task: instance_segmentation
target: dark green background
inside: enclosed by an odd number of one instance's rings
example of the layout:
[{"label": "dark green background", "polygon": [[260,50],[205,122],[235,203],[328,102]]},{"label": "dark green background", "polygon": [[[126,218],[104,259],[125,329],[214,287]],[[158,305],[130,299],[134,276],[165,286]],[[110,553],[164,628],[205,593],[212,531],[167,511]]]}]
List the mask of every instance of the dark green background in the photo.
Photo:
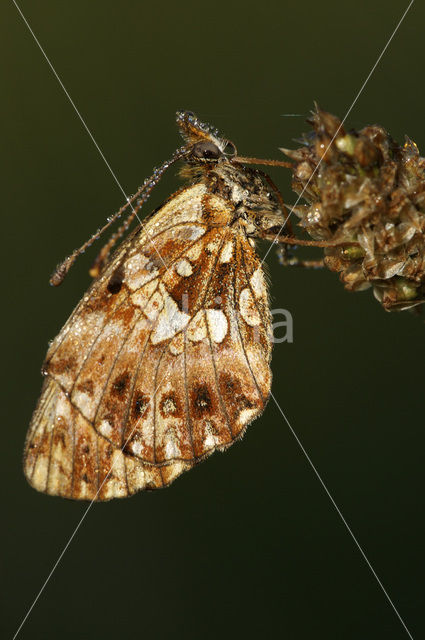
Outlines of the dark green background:
[{"label": "dark green background", "polygon": [[[163,491],[93,506],[21,632],[20,638],[171,638],[400,639],[408,638],[272,401],[261,418],[251,425],[244,440],[225,454],[217,454]],[[278,146],[288,146],[308,126],[303,122],[315,98],[327,110],[344,115],[408,3],[399,1],[209,2],[20,1],[21,8],[127,193],[131,193],[180,144],[173,118],[177,108],[191,109],[235,141],[241,153],[279,158]],[[53,338],[90,282],[87,272],[97,249],[82,258],[59,290],[50,289],[47,280],[55,264],[82,242],[122,203],[123,197],[11,1],[2,3],[2,90],[2,298],[3,344],[2,455],[2,575],[6,581],[2,624],[11,638],[87,506],[38,494],[27,485],[21,472],[21,455],[26,429],[42,383],[39,370],[49,339]],[[333,273],[281,269],[273,250],[269,256],[274,306],[289,309],[294,316],[294,344],[276,346],[273,359],[274,393],[414,636],[424,638],[423,581],[424,320],[408,313],[386,314],[368,293],[347,294]],[[407,133],[425,150],[424,29],[425,7],[416,2],[350,115],[350,126],[381,123],[399,140]],[[153,195],[150,208],[156,206],[177,184],[172,170]],[[289,172],[280,169],[272,174],[290,202]],[[283,117],[283,113],[300,113],[304,117]]]}]

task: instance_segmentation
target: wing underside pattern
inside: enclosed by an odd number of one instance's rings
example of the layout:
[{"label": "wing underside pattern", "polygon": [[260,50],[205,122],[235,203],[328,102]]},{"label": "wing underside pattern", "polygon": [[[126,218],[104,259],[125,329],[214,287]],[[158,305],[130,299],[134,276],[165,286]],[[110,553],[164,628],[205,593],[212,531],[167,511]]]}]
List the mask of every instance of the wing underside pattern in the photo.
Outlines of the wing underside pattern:
[{"label": "wing underside pattern", "polygon": [[44,367],[46,377],[41,397],[33,417],[27,439],[24,465],[27,479],[37,490],[74,499],[103,500],[130,495],[140,490],[164,487],[217,449],[223,450],[243,435],[247,425],[263,411],[270,389],[271,326],[266,286],[260,263],[251,244],[239,224],[210,226],[205,219],[205,211],[213,209],[217,217],[224,202],[207,195],[201,184],[185,190],[161,209],[145,226],[122,245],[102,274],[95,282],[49,349]]}]

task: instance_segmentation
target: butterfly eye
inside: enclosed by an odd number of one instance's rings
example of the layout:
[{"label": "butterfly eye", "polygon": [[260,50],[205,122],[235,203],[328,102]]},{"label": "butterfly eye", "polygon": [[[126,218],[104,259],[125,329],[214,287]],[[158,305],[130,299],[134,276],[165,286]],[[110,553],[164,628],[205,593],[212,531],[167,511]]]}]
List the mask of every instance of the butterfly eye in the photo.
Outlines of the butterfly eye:
[{"label": "butterfly eye", "polygon": [[215,160],[219,158],[222,154],[220,150],[214,143],[207,141],[203,141],[195,144],[192,150],[192,156],[196,158],[207,160]]}]

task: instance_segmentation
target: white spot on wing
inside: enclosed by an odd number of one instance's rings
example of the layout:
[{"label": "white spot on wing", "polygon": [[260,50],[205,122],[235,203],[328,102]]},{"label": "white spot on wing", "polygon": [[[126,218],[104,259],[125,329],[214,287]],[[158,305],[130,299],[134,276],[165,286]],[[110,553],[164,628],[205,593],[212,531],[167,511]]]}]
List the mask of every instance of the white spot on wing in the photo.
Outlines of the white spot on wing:
[{"label": "white spot on wing", "polygon": [[158,281],[155,279],[131,295],[131,299],[133,303],[143,309],[145,308],[151,297],[158,285]]},{"label": "white spot on wing", "polygon": [[258,413],[258,409],[256,408],[250,409],[246,408],[248,409],[243,409],[240,413],[237,419],[237,423],[241,425],[244,425],[249,423]]},{"label": "white spot on wing", "polygon": [[204,445],[205,449],[209,449],[216,445],[216,441],[213,435],[209,434],[205,437],[204,441]]},{"label": "white spot on wing", "polygon": [[100,423],[99,428],[99,432],[104,436],[108,438],[111,436],[112,432],[112,427],[110,423],[105,419]]},{"label": "white spot on wing", "polygon": [[192,275],[193,271],[192,265],[190,263],[187,259],[183,258],[183,259],[179,260],[176,265],[176,271],[180,276],[185,277]]},{"label": "white spot on wing", "polygon": [[253,291],[256,298],[262,298],[266,296],[267,292],[264,276],[260,267],[255,271],[250,279],[250,283]]},{"label": "white spot on wing", "polygon": [[94,401],[93,397],[82,391],[75,390],[73,394],[73,402],[80,410],[85,417],[88,417],[93,415],[95,407],[94,406]]},{"label": "white spot on wing", "polygon": [[177,442],[177,438],[173,430],[170,429],[166,435],[167,442],[165,446],[165,457],[169,460],[173,458],[179,458],[181,455],[180,447],[179,449]]},{"label": "white spot on wing", "polygon": [[125,467],[124,456],[120,450],[116,450],[113,454],[111,462],[111,468],[114,472],[113,477],[111,473],[104,485],[104,490],[103,494],[105,498],[120,497],[127,495],[127,490],[124,478]]},{"label": "white spot on wing", "polygon": [[219,246],[220,239],[218,239],[210,241],[206,248],[211,254],[214,254],[217,250]]},{"label": "white spot on wing", "polygon": [[206,420],[204,424],[204,433],[205,435],[203,443],[205,448],[207,450],[217,446],[217,437],[215,434],[213,426],[210,421]]},{"label": "white spot on wing", "polygon": [[44,455],[40,455],[36,461],[34,470],[32,478],[32,484],[37,487],[45,486],[47,476],[48,466],[48,458]]},{"label": "white spot on wing", "polygon": [[206,230],[204,227],[195,225],[189,225],[189,224],[179,229],[171,229],[171,236],[177,239],[179,238],[183,238],[188,241],[194,241],[198,239],[205,234]]},{"label": "white spot on wing", "polygon": [[221,252],[220,257],[220,263],[229,263],[233,255],[233,243],[230,239],[224,246]]},{"label": "white spot on wing", "polygon": [[177,445],[175,438],[175,437],[171,436],[168,440],[165,447],[165,458],[168,459],[172,459],[181,456],[181,452]]},{"label": "white spot on wing", "polygon": [[142,444],[140,441],[136,440],[132,442],[130,446],[133,453],[140,456],[142,452]]},{"label": "white spot on wing", "polygon": [[206,312],[209,330],[210,332],[211,338],[214,342],[218,343],[222,342],[227,333],[228,329],[228,322],[226,317],[223,311],[219,310],[211,309],[207,309]]},{"label": "white spot on wing", "polygon": [[197,260],[201,254],[203,247],[202,243],[196,243],[196,244],[192,246],[190,250],[187,252],[186,257],[193,262]]},{"label": "white spot on wing", "polygon": [[151,341],[153,344],[157,344],[172,337],[180,331],[184,329],[190,320],[191,316],[188,314],[180,311],[177,304],[169,294],[161,283],[160,288],[163,301],[163,307],[158,316],[156,327],[151,335]]},{"label": "white spot on wing", "polygon": [[144,315],[153,323],[158,317],[164,305],[164,300],[162,294],[159,292],[155,292],[143,310]]}]

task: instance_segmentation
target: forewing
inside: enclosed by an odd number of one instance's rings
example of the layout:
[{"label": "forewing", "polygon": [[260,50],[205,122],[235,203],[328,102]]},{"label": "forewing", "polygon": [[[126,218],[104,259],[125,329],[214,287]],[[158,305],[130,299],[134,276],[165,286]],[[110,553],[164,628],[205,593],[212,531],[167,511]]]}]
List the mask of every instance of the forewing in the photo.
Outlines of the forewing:
[{"label": "forewing", "polygon": [[164,486],[218,448],[222,450],[242,435],[248,423],[263,410],[270,389],[270,322],[266,289],[258,257],[238,226],[210,226],[211,208],[219,209],[224,203],[207,197],[201,184],[183,191],[161,209],[137,234],[121,247],[99,279],[95,282],[49,349],[44,368],[47,378],[28,434],[25,457],[25,472],[30,483],[39,490],[76,499],[106,499],[128,495],[140,490]]}]

